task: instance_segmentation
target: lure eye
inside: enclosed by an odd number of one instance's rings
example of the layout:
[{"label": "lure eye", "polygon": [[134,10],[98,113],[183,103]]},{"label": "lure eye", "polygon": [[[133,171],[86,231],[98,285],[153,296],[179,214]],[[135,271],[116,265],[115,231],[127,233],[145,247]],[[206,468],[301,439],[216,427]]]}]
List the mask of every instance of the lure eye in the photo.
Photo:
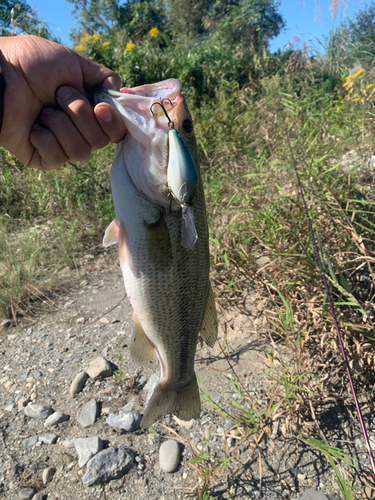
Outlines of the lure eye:
[{"label": "lure eye", "polygon": [[188,133],[188,134],[192,132],[193,130],[193,124],[191,120],[189,119],[185,119],[182,125],[184,132]]}]

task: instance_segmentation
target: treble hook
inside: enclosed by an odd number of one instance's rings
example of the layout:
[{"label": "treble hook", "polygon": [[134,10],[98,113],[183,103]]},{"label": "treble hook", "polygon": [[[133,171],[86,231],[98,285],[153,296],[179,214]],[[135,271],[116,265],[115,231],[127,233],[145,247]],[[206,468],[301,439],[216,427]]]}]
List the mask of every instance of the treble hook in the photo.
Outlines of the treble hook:
[{"label": "treble hook", "polygon": [[173,105],[170,99],[166,98],[164,99],[160,99],[160,102],[155,102],[150,106],[150,110],[153,116],[154,113],[152,109],[154,105],[160,105],[168,121],[168,125],[170,129],[173,129],[174,128],[174,124],[172,120],[170,118],[166,110],[164,105],[164,101],[168,101],[172,107],[173,109]]}]

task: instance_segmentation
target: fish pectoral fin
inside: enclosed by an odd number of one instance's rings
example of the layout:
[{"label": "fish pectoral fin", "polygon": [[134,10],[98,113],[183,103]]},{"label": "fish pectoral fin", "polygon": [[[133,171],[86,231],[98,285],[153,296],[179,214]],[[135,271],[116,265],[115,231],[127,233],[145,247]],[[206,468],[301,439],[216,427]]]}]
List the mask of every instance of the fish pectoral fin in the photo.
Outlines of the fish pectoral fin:
[{"label": "fish pectoral fin", "polygon": [[138,318],[134,314],[133,330],[130,342],[130,353],[133,360],[137,363],[144,366],[150,364],[154,360],[155,356],[155,348],[146,335],[142,327],[139,322]]},{"label": "fish pectoral fin", "polygon": [[118,241],[119,228],[119,224],[117,220],[116,221],[116,217],[107,228],[103,239],[103,245],[104,247],[108,247],[117,243]]},{"label": "fish pectoral fin", "polygon": [[161,383],[157,386],[147,407],[141,423],[141,428],[145,428],[150,426],[169,413],[176,415],[179,419],[187,421],[193,418],[199,418],[201,409],[199,390],[195,373],[194,378],[188,386],[176,390],[165,387]]},{"label": "fish pectoral fin", "polygon": [[218,325],[214,294],[212,289],[212,285],[210,284],[206,303],[206,307],[202,324],[199,332],[201,336],[205,342],[208,346],[213,347],[217,339],[218,333]]}]

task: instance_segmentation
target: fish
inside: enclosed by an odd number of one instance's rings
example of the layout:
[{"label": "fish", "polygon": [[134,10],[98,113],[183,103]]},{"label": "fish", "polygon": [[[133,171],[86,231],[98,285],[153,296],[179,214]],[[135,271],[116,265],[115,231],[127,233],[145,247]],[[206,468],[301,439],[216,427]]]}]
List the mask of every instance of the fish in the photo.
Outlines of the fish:
[{"label": "fish", "polygon": [[[161,82],[123,89],[119,92],[98,88],[94,95],[94,102],[109,102],[120,111],[127,127],[127,132],[122,142],[117,145],[111,172],[111,187],[116,217],[105,232],[103,243],[106,247],[117,243],[126,292],[133,309],[133,326],[130,343],[130,355],[136,363],[147,366],[156,359],[160,366],[160,379],[143,414],[141,428],[149,427],[166,415],[170,413],[185,421],[200,418],[201,407],[198,383],[194,368],[195,353],[199,336],[212,348],[217,338],[218,326],[214,294],[210,281],[209,235],[203,186],[198,157],[193,121],[181,89],[181,80],[169,79]],[[187,192],[181,195],[180,186]]]}]

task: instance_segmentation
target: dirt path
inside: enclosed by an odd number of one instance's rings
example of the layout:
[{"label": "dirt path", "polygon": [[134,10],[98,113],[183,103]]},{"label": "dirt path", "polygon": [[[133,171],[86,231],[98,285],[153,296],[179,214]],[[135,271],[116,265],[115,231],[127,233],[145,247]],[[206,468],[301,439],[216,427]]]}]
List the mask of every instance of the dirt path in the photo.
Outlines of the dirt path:
[{"label": "dirt path", "polygon": [[[0,338],[0,498],[11,500],[20,498],[82,500],[110,498],[116,500],[128,498],[155,500],[184,498],[191,491],[197,493],[204,483],[197,478],[197,469],[206,470],[204,477],[216,485],[217,498],[228,498],[227,487],[236,498],[283,499],[297,499],[302,491],[312,488],[336,495],[331,470],[317,453],[291,438],[285,417],[275,418],[271,438],[260,431],[255,435],[260,439],[258,447],[253,435],[243,440],[245,435],[230,417],[235,411],[232,401],[245,407],[245,401],[228,380],[232,366],[258,408],[265,408],[271,396],[272,383],[265,375],[265,352],[272,352],[274,347],[267,333],[267,323],[262,312],[264,306],[255,294],[247,298],[247,315],[234,310],[219,313],[220,324],[226,322],[230,364],[221,350],[225,333],[220,327],[220,339],[214,349],[200,348],[197,355],[197,373],[213,401],[229,414],[221,416],[204,403],[201,419],[184,427],[168,416],[152,429],[121,434],[105,423],[109,412],[118,413],[123,406],[138,394],[157,366],[147,370],[138,368],[130,358],[128,349],[131,321],[131,308],[126,298],[115,247],[108,252],[98,247],[91,255],[86,255],[79,264],[79,274],[65,269],[60,276],[71,284],[51,302],[44,303],[32,321],[25,321],[16,326],[2,327]],[[83,485],[82,480],[86,467],[79,467],[77,453],[70,440],[90,436],[99,436],[105,448],[125,445],[134,452],[135,460],[129,472],[119,479],[90,487]],[[87,381],[83,390],[73,400],[69,394],[70,384],[78,373],[86,369],[92,360],[101,355],[121,370],[116,376]],[[182,454],[181,466],[175,474],[163,473],[159,467],[159,446],[167,438],[176,438],[180,443]],[[68,420],[49,429],[44,428],[44,419],[28,418],[23,409],[29,400],[69,416]],[[83,428],[77,421],[83,405],[94,398],[99,403],[99,415],[92,425]],[[205,443],[208,454],[206,461],[192,467],[187,464]],[[41,481],[43,470],[49,467],[56,469],[52,481],[43,488]],[[223,475],[220,467],[212,468],[229,455],[229,476]],[[39,438],[48,433],[55,433],[58,441],[53,444],[43,443]],[[40,491],[33,496],[26,497],[27,486]]]}]

